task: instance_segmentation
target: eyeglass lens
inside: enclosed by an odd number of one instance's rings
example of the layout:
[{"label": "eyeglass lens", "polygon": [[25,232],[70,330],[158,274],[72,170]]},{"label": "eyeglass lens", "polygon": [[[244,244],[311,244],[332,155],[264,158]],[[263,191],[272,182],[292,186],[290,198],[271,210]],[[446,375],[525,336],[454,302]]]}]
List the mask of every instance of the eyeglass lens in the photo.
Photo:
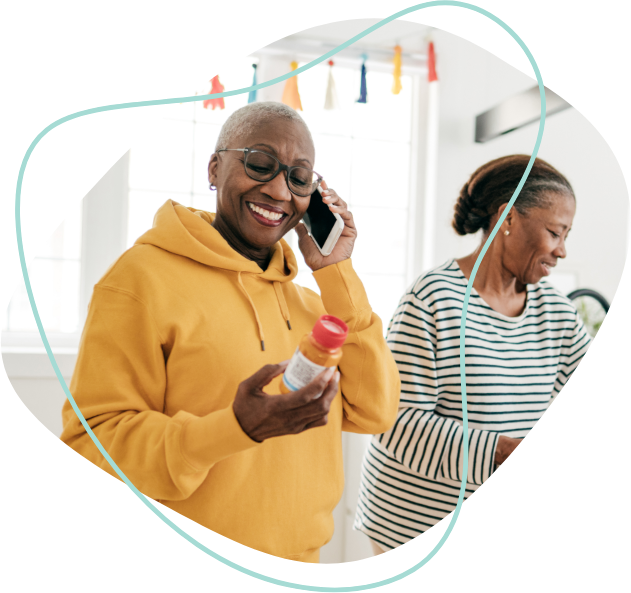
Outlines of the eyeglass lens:
[{"label": "eyeglass lens", "polygon": [[[267,181],[274,177],[279,168],[279,162],[270,155],[262,152],[251,151],[246,153],[245,162],[246,171],[251,178],[260,181]],[[311,195],[316,188],[318,183],[318,178],[314,171],[310,169],[302,167],[292,167],[289,172],[288,179],[288,183],[291,191],[297,195],[305,197]]]}]

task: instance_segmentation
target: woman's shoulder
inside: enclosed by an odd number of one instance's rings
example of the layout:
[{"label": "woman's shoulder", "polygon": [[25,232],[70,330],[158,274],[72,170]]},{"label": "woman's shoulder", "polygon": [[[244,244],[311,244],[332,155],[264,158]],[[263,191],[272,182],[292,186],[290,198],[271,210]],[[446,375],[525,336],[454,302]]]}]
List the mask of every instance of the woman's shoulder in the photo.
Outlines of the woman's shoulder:
[{"label": "woman's shoulder", "polygon": [[463,275],[455,259],[450,259],[441,265],[421,274],[412,284],[408,289],[408,293],[413,295],[421,300],[427,300],[433,293],[446,291],[464,295]]},{"label": "woman's shoulder", "polygon": [[572,301],[557,288],[544,279],[539,282],[529,286],[529,297],[531,309],[537,310],[546,309],[552,312],[567,313],[572,315],[576,314],[576,309]]}]

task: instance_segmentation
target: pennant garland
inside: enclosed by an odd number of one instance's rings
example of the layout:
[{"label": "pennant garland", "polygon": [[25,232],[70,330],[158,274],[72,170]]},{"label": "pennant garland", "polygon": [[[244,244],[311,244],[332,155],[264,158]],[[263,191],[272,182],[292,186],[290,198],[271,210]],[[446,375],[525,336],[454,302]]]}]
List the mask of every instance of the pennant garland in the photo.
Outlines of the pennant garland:
[{"label": "pennant garland", "polygon": [[[203,103],[203,108],[207,110],[210,105],[213,111],[216,107],[220,109],[225,109],[224,97],[220,98],[206,99]],[[210,80],[211,84],[211,88],[208,94],[214,94],[223,92],[225,87],[220,83],[218,75],[216,75]]]},{"label": "pennant garland", "polygon": [[334,63],[333,59],[328,61],[329,69],[328,80],[325,99],[324,110],[332,110],[339,109],[339,103],[334,80],[332,70]]},{"label": "pennant garland", "polygon": [[402,89],[401,76],[402,50],[400,46],[396,45],[394,49],[395,55],[393,59],[394,66],[393,75],[393,79],[392,94],[398,95]]},{"label": "pennant garland", "polygon": [[[251,103],[256,102],[257,98],[257,90],[253,90],[249,92],[248,97],[248,104]],[[253,63],[255,64],[252,64],[253,72],[253,77],[252,86],[256,85],[257,83],[257,64]]]},{"label": "pennant garland", "polygon": [[367,103],[367,96],[366,73],[366,67],[367,55],[363,53],[362,58],[363,60],[361,68],[360,92],[360,96],[357,100],[357,103]]},{"label": "pennant garland", "polygon": [[[284,89],[281,101],[285,104],[293,108],[293,109],[303,111],[298,88],[298,83],[297,76],[293,76],[287,79]],[[298,63],[294,60],[291,64],[291,72],[295,71],[298,67]]]}]

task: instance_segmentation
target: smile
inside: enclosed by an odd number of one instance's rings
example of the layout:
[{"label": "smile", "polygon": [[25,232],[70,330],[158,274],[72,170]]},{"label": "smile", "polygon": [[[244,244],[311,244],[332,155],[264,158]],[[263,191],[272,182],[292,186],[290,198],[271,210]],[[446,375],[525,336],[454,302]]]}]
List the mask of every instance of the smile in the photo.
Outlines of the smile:
[{"label": "smile", "polygon": [[548,264],[544,262],[541,263],[543,264],[541,264],[544,269],[545,273],[545,275],[547,275],[551,274],[553,266],[555,265]]},{"label": "smile", "polygon": [[283,219],[288,215],[279,209],[273,208],[268,209],[251,202],[246,202],[247,205],[251,213],[256,220],[268,226],[278,226]]}]

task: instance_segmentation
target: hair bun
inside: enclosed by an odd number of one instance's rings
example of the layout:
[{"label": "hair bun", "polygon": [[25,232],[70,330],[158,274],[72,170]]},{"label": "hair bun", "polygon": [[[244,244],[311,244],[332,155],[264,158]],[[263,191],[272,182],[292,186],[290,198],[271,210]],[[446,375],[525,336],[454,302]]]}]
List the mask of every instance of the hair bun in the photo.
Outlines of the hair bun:
[{"label": "hair bun", "polygon": [[470,183],[466,182],[462,188],[454,208],[454,217],[452,222],[452,226],[459,235],[464,235],[476,233],[479,229],[484,227],[485,223],[487,222],[488,216],[484,210],[479,208],[476,204],[475,196],[470,195]]}]

